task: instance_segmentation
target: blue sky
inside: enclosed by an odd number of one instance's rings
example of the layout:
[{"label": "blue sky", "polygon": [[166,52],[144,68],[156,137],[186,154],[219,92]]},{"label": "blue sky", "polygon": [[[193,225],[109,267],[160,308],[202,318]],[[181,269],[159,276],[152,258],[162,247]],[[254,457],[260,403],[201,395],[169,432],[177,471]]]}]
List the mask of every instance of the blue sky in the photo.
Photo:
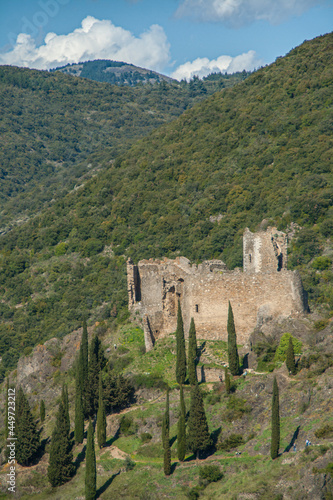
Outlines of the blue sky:
[{"label": "blue sky", "polygon": [[123,60],[179,78],[189,78],[195,74],[202,76],[216,70],[231,72],[244,69],[250,69],[273,62],[278,56],[284,55],[303,41],[331,31],[333,23],[333,0],[108,0],[0,0],[0,64],[10,64],[45,69],[89,59],[106,59]]}]

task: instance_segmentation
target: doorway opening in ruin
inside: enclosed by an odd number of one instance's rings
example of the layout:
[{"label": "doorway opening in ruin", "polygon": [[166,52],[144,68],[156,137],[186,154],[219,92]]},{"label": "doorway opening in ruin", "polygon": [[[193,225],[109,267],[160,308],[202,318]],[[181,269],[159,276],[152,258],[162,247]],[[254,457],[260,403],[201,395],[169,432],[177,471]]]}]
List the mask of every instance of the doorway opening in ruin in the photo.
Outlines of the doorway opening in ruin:
[{"label": "doorway opening in ruin", "polygon": [[135,302],[137,302],[141,301],[141,280],[139,272],[139,271],[136,266],[134,269],[134,296]]},{"label": "doorway opening in ruin", "polygon": [[166,292],[163,301],[163,308],[166,314],[170,316],[176,316],[176,299],[175,286],[171,286]]},{"label": "doorway opening in ruin", "polygon": [[277,258],[278,262],[277,272],[278,270],[278,272],[281,271],[281,270],[283,266],[283,255],[284,254],[280,253]]}]

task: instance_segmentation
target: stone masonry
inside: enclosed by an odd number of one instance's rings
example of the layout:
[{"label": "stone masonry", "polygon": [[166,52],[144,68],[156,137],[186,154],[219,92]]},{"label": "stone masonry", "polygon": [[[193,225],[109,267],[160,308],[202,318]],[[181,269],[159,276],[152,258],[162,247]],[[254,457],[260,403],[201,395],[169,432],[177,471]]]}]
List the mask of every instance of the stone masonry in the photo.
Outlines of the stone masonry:
[{"label": "stone masonry", "polygon": [[129,259],[127,263],[129,310],[133,313],[137,311],[143,319],[146,346],[147,350],[152,349],[155,339],[168,335],[176,330],[177,316],[177,303],[180,299],[186,336],[188,333],[191,317],[195,320],[197,339],[227,340],[227,318],[229,300],[233,309],[238,343],[247,344],[249,336],[255,327],[265,322],[282,316],[286,317],[302,314],[307,311],[307,302],[300,277],[297,271],[287,271],[287,236],[273,227],[255,234],[246,228],[243,237],[243,271],[236,269],[231,272],[221,260],[205,261],[197,266],[184,257],[179,257],[174,260],[167,259],[159,260],[152,259],[139,261],[137,266]]}]

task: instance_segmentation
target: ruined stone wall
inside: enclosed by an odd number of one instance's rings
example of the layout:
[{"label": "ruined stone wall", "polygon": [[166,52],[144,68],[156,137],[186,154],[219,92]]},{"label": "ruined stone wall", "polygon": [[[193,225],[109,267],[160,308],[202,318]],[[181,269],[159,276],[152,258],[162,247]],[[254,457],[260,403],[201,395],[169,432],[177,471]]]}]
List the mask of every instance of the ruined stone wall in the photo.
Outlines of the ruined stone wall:
[{"label": "ruined stone wall", "polygon": [[306,311],[307,306],[299,273],[286,270],[287,258],[287,236],[274,228],[270,228],[265,232],[251,233],[247,228],[244,233],[243,243],[244,273],[240,270],[229,271],[224,263],[218,260],[206,261],[199,265],[191,265],[189,260],[183,257],[160,260],[142,260],[136,267],[130,259],[127,264],[129,304],[130,310],[139,312],[144,320],[146,346],[153,345],[154,339],[170,334],[176,330],[178,299],[181,303],[186,336],[188,333],[191,317],[195,319],[197,338],[227,340],[227,318],[229,300],[233,309],[237,336],[240,343],[246,344],[250,334],[256,326],[272,318],[301,314]]}]

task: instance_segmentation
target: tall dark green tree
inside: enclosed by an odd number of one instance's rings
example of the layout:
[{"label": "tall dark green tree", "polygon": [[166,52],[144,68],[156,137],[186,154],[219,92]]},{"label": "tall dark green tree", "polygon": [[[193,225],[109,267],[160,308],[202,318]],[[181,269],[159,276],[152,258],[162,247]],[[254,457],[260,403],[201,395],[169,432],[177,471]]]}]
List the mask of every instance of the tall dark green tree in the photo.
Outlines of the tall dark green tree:
[{"label": "tall dark green tree", "polygon": [[102,370],[106,363],[101,342],[96,334],[91,341],[89,357],[89,372],[88,376],[87,401],[87,411],[90,416],[96,415],[98,407],[99,381],[99,374],[101,370]]},{"label": "tall dark green tree", "polygon": [[289,372],[293,375],[297,374],[296,373],[296,367],[295,360],[294,349],[292,339],[293,338],[289,337],[289,341],[287,350],[286,355],[286,365]]},{"label": "tall dark green tree", "polygon": [[207,450],[211,446],[212,442],[209,431],[201,391],[197,383],[191,390],[191,394],[190,409],[188,423],[188,431],[187,442],[190,450],[195,453],[197,458],[200,458],[200,452]]},{"label": "tall dark green tree", "polygon": [[70,426],[69,407],[68,388],[66,384],[64,384],[62,388],[62,394],[61,396],[64,408],[65,415],[66,419],[66,429],[69,436],[70,433]]},{"label": "tall dark green tree", "polygon": [[195,319],[191,318],[189,333],[188,359],[188,371],[189,383],[194,386],[198,381],[197,378],[196,366],[197,362],[197,346],[196,333],[194,320]]},{"label": "tall dark green tree", "polygon": [[225,390],[227,394],[230,394],[230,388],[231,390],[230,383],[230,377],[227,366],[224,370],[225,372]]},{"label": "tall dark green tree", "polygon": [[271,458],[273,459],[277,458],[279,453],[280,439],[280,427],[279,404],[279,391],[277,382],[274,376],[273,385],[272,405],[271,428]]},{"label": "tall dark green tree", "polygon": [[163,447],[166,440],[166,435],[170,436],[169,435],[170,424],[169,409],[169,389],[168,387],[166,394],[166,406],[162,422],[162,439]]},{"label": "tall dark green tree", "polygon": [[106,442],[106,419],[105,408],[103,398],[103,389],[102,374],[100,371],[99,384],[99,398],[98,402],[97,421],[97,440],[99,448],[104,447]]},{"label": "tall dark green tree", "polygon": [[75,412],[74,433],[75,443],[78,444],[83,442],[84,436],[84,411],[82,397],[82,386],[80,382],[80,367],[78,362],[76,367],[75,390]]},{"label": "tall dark green tree", "polygon": [[227,327],[228,337],[228,360],[230,373],[235,376],[235,375],[239,375],[240,368],[239,367],[239,358],[237,346],[237,341],[235,327],[234,318],[232,308],[229,300],[228,317]]},{"label": "tall dark green tree", "polygon": [[15,436],[17,438],[16,455],[16,459],[18,463],[25,466],[29,464],[36,454],[40,444],[39,434],[37,430],[37,426],[31,412],[29,403],[21,387],[17,390],[16,407]]},{"label": "tall dark green tree", "polygon": [[47,475],[50,483],[54,487],[61,485],[68,481],[72,476],[74,472],[73,456],[72,451],[72,444],[68,429],[68,423],[67,412],[62,398],[60,402],[57,414],[55,426],[52,435],[51,439],[49,463]]},{"label": "tall dark green tree", "polygon": [[84,415],[88,414],[87,413],[88,403],[88,382],[89,384],[88,377],[88,336],[86,318],[83,321],[83,328],[81,341],[78,361],[79,371],[79,378],[81,386],[81,393]]},{"label": "tall dark green tree", "polygon": [[170,422],[169,409],[169,390],[167,390],[166,405],[165,412],[163,416],[162,427],[162,441],[164,453],[164,472],[167,476],[171,474],[171,453],[169,433]]},{"label": "tall dark green tree", "polygon": [[85,482],[85,500],[95,500],[96,496],[96,458],[95,453],[94,432],[93,425],[90,419],[88,429],[87,438],[86,459]]},{"label": "tall dark green tree", "polygon": [[43,399],[42,399],[40,403],[40,419],[41,423],[43,423],[45,419],[45,403]]},{"label": "tall dark green tree", "polygon": [[177,437],[177,453],[179,461],[184,461],[186,452],[186,410],[184,398],[183,387],[184,386],[180,385],[180,414],[178,422]]},{"label": "tall dark green tree", "polygon": [[186,357],[185,342],[183,322],[180,301],[178,301],[177,325],[176,334],[176,379],[179,384],[184,384],[186,377]]}]

